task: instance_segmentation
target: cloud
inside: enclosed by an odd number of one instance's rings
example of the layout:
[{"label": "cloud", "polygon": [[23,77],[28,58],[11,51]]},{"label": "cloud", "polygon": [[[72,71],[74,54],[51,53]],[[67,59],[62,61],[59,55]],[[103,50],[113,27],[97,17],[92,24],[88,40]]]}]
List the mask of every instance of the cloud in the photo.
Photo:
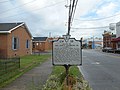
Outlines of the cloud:
[{"label": "cloud", "polygon": [[[26,13],[27,11],[28,13],[36,16],[37,17],[41,18],[42,20],[42,22],[38,21],[37,20],[37,24],[40,24],[36,27],[41,28],[45,31],[44,32],[49,33],[47,32],[49,29],[49,32],[53,32],[53,35],[57,30],[57,32],[61,33],[65,33],[65,25],[66,21],[64,20],[67,20],[66,15],[67,17],[66,13],[67,15],[66,11],[63,11],[66,9],[64,5],[66,4],[64,2],[60,0],[56,1],[54,0],[47,2],[49,0],[45,0],[41,1],[37,0],[29,7],[30,6],[25,6]],[[36,7],[35,8],[36,3],[39,3],[43,5],[40,5]],[[42,31],[40,30],[39,30],[40,32]],[[47,35],[45,33],[43,34]],[[23,3],[25,3],[24,1]],[[56,28],[56,31],[55,30]]]},{"label": "cloud", "polygon": [[[66,3],[67,5],[67,0],[18,0],[11,0],[11,1],[0,5],[0,10],[1,14],[0,21],[3,22],[14,22],[21,21],[26,22],[27,25],[31,32],[33,36],[48,36],[51,31],[52,35],[53,36],[62,36],[62,35],[67,33],[67,27],[66,25],[68,21],[68,8],[65,8]],[[118,0],[112,0],[114,1],[108,0],[78,0],[78,4],[76,10],[75,17],[73,18],[78,19],[92,19],[109,16],[116,14],[118,14],[119,11],[120,13],[120,5],[119,7],[120,1]],[[84,28],[106,26],[113,22],[113,23],[119,21],[119,19],[118,19],[120,15],[119,15],[112,18],[104,19],[106,20],[90,21],[74,21],[72,25],[72,27]],[[87,30],[81,29],[83,30],[80,29],[76,30],[71,30],[71,33],[72,37],[77,37],[78,39],[81,37],[87,37],[94,34],[101,37],[102,31],[105,29],[91,29]],[[3,13],[1,12],[6,11]],[[15,8],[16,7],[18,8]]]},{"label": "cloud", "polygon": [[117,5],[114,3],[112,2],[104,5],[100,8],[98,8],[100,9],[96,11],[96,12],[99,17],[104,17],[113,15],[116,9]]},{"label": "cloud", "polygon": [[[96,27],[100,27],[109,26],[110,23],[115,23],[119,21],[120,21],[119,16],[120,18],[120,15],[117,15],[109,18],[103,19],[100,20],[99,17],[100,18],[102,18],[110,16],[117,14],[120,14],[119,8],[120,0],[118,3],[118,0],[112,0],[114,1],[109,0],[105,1],[107,0],[99,0],[98,2],[100,3],[95,2],[97,3],[94,2],[93,4],[91,1],[92,5],[91,8],[88,8],[85,13],[78,18],[77,19],[81,18],[80,19],[80,20],[82,19],[87,21],[84,21],[74,21],[74,25],[73,25],[74,27],[83,28]],[[94,35],[99,36],[97,37],[102,37],[102,34],[104,30],[109,30],[109,28],[101,28],[99,29],[78,29],[74,31],[76,32],[73,32],[73,36],[75,35],[76,37],[85,36],[83,37],[88,37]],[[99,20],[94,20],[92,19],[96,19],[97,17]],[[89,4],[88,7],[90,6]],[[74,33],[77,32],[76,34]],[[84,3],[83,5],[85,5]],[[90,20],[88,21],[86,20]],[[79,36],[78,34],[79,32]]]},{"label": "cloud", "polygon": [[93,9],[97,3],[98,3],[102,0],[78,0],[78,2],[77,11],[76,11],[78,16],[81,17],[79,16],[84,16],[85,15]]}]

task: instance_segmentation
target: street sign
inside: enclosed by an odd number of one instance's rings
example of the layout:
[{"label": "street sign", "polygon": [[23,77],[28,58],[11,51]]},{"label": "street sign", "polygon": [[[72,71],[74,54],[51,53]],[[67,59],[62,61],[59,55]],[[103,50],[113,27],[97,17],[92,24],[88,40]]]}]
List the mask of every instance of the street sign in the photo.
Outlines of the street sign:
[{"label": "street sign", "polygon": [[81,41],[77,40],[74,38],[69,38],[68,40],[68,37],[66,41],[65,38],[60,38],[56,41],[53,41],[52,56],[52,61],[53,65],[81,65],[82,63],[82,54],[81,45]]}]

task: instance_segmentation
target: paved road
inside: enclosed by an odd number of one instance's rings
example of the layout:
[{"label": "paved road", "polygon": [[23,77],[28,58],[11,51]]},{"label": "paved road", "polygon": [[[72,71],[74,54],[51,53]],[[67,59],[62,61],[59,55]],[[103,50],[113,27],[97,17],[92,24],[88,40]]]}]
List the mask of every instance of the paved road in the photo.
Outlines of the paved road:
[{"label": "paved road", "polygon": [[91,84],[90,85],[93,89],[94,90],[120,90],[120,54],[106,53],[94,50],[83,50],[83,64],[84,65],[80,66],[80,71],[81,69],[82,73],[87,81]]},{"label": "paved road", "polygon": [[52,71],[52,65],[51,60],[49,60],[44,63],[40,65],[39,65],[26,73],[20,77],[16,79],[13,83],[9,84],[7,87],[0,89],[1,90],[41,90],[42,87],[45,83],[48,77],[48,75],[50,75]]}]

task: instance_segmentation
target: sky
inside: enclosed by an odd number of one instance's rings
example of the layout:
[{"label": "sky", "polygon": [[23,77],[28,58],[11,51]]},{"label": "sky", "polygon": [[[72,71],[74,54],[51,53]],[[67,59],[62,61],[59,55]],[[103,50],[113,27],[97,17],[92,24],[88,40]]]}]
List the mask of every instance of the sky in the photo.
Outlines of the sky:
[{"label": "sky", "polygon": [[[68,32],[67,28],[68,18],[68,10],[69,8],[65,6],[69,6],[69,1],[71,0],[0,0],[0,23],[17,22],[25,22],[31,33],[33,37],[47,37],[51,36],[54,37],[58,37],[64,35]],[[77,6],[73,22],[71,28],[70,33],[71,37],[73,37],[77,39],[80,39],[81,37],[85,38],[96,37],[102,37],[104,30],[106,30],[110,31],[108,27],[110,23],[116,23],[120,21],[120,0],[78,0]],[[114,32],[116,31],[111,31]]]}]

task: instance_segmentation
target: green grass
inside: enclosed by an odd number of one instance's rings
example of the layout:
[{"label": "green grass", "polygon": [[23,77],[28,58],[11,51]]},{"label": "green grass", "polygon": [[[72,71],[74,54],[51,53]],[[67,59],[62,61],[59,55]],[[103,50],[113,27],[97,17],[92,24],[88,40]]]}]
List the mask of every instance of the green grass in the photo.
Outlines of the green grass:
[{"label": "green grass", "polygon": [[66,69],[62,66],[55,66],[54,65],[53,70],[51,75],[53,75],[57,77],[58,79],[59,77],[59,83],[60,81],[61,85],[66,75],[65,70]]},{"label": "green grass", "polygon": [[76,77],[81,77],[81,74],[78,67],[74,66],[72,66],[69,71],[69,74],[75,77],[78,76]]},{"label": "green grass", "polygon": [[49,55],[29,55],[31,56],[27,56],[21,57],[20,62],[20,68],[23,69],[24,69],[28,67],[36,65],[42,63],[51,56]]},{"label": "green grass", "polygon": [[[54,65],[53,70],[45,85],[43,89],[44,90],[62,90],[63,86],[63,83],[65,79],[66,75],[66,71],[64,66],[55,66]],[[74,66],[71,66],[69,69],[69,75],[75,77],[80,77],[81,75],[81,73],[80,73],[78,68]],[[52,83],[51,88],[49,84]],[[53,78],[54,76],[54,80]]]},{"label": "green grass", "polygon": [[[66,73],[64,72],[66,72],[64,67],[62,66],[55,66],[54,65],[53,70],[45,85],[44,84],[44,88],[41,90],[63,90],[64,82],[66,75]],[[85,81],[86,82],[83,77],[78,68],[79,67],[73,66],[72,65],[69,69],[69,76],[71,76],[76,79],[78,83],[82,83],[82,85]],[[87,87],[86,87],[83,89],[79,89],[77,88],[77,90],[91,90],[87,82]],[[76,90],[76,89],[72,89],[75,90]],[[52,86],[51,84],[52,82]],[[76,86],[74,87],[76,88]]]},{"label": "green grass", "polygon": [[61,90],[62,87],[61,86],[64,80],[66,75],[65,74],[65,68],[62,66],[55,66],[54,65],[53,70],[47,81],[42,90]]},{"label": "green grass", "polygon": [[25,56],[21,57],[20,62],[20,69],[18,70],[13,71],[15,72],[10,72],[2,76],[2,78],[0,78],[1,81],[2,79],[2,83],[0,83],[0,88],[5,86],[14,80],[19,77],[26,72],[36,66],[39,65],[47,60],[49,60],[47,59],[51,57],[51,55],[46,55],[48,54],[44,55],[33,55]]}]

